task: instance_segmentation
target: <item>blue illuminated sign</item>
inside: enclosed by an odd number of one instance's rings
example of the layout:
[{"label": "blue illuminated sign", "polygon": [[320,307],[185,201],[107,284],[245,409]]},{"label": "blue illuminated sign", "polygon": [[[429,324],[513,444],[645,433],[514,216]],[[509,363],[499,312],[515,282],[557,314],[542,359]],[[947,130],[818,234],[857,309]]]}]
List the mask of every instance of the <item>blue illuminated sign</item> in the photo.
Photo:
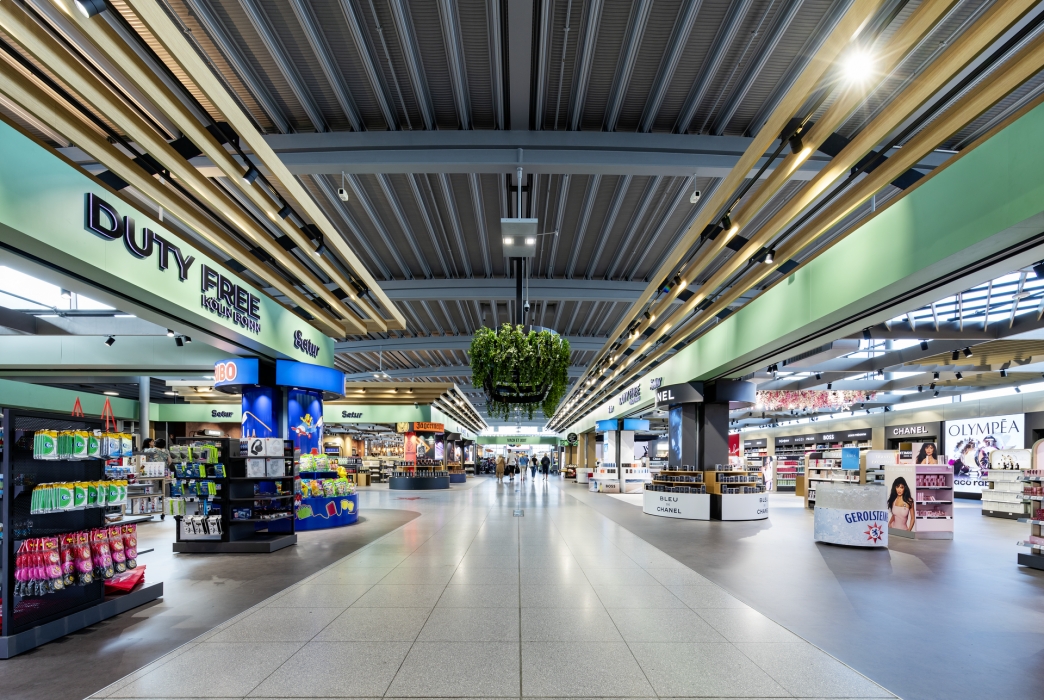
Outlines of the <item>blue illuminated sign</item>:
[{"label": "blue illuminated sign", "polygon": [[303,389],[310,389],[344,395],[344,375],[341,371],[327,367],[286,360],[276,360],[276,385],[293,387]]},{"label": "blue illuminated sign", "polygon": [[619,421],[615,419],[608,420],[596,421],[596,431],[601,432],[615,431],[619,429]]},{"label": "blue illuminated sign", "polygon": [[214,372],[215,379],[214,383],[215,387],[230,385],[253,385],[259,382],[259,362],[257,358],[235,358],[215,363]]},{"label": "blue illuminated sign", "polygon": [[649,420],[643,419],[623,419],[623,431],[630,431],[649,430],[650,426]]}]

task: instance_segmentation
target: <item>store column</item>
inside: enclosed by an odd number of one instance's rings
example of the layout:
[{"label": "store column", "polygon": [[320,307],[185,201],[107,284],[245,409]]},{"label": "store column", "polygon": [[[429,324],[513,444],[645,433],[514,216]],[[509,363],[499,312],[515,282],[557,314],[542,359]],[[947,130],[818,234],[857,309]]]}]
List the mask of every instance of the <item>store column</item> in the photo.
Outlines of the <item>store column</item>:
[{"label": "store column", "polygon": [[141,376],[138,378],[139,390],[139,424],[140,446],[144,446],[144,441],[150,437],[150,397],[151,381],[149,376]]},{"label": "store column", "polygon": [[768,495],[760,476],[746,472],[743,465],[729,465],[728,424],[730,410],[749,407],[755,404],[756,386],[750,382],[738,380],[718,380],[705,386],[705,400],[698,412],[699,448],[700,460],[708,492],[711,496],[711,518],[722,520],[751,520],[768,519]]}]

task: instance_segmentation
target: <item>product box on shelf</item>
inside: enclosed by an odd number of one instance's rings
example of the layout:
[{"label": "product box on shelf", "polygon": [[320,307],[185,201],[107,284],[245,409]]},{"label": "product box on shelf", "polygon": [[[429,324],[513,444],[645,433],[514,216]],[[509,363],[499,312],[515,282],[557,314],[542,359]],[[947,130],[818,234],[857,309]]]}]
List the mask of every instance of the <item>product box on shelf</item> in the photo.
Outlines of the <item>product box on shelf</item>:
[{"label": "product box on shelf", "polygon": [[262,477],[267,476],[267,458],[246,458],[246,477]]},{"label": "product box on shelf", "polygon": [[266,476],[277,477],[281,477],[286,475],[286,464],[283,458],[266,458]]},{"label": "product box on shelf", "polygon": [[284,454],[284,442],[282,438],[261,438],[254,437],[242,439],[242,456],[253,457],[282,457]]}]

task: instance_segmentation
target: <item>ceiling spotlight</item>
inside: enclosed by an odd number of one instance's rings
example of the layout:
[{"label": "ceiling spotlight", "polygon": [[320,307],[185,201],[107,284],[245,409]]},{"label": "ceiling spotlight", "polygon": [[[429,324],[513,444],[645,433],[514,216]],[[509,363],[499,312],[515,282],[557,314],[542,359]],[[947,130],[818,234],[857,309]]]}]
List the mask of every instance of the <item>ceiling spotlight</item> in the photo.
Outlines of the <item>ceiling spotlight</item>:
[{"label": "ceiling spotlight", "polygon": [[928,342],[924,340],[920,341],[920,347],[922,351],[926,351],[928,348]]},{"label": "ceiling spotlight", "polygon": [[252,185],[256,181],[260,174],[256,168],[251,165],[246,172],[242,177],[244,184],[248,185]]},{"label": "ceiling spotlight", "polygon": [[192,341],[191,337],[187,336],[182,336],[183,339],[185,343],[191,343]]},{"label": "ceiling spotlight", "polygon": [[864,340],[871,340],[871,335],[870,330],[871,329],[867,328],[862,331],[862,335]]},{"label": "ceiling spotlight", "polygon": [[936,390],[933,395],[933,397],[938,397],[940,394],[941,393],[937,390]]},{"label": "ceiling spotlight", "polygon": [[832,390],[832,383],[828,383],[827,388],[827,390]]},{"label": "ceiling spotlight", "polygon": [[103,394],[109,396],[119,396],[119,393],[115,391],[103,391]]},{"label": "ceiling spotlight", "polygon": [[918,393],[924,392],[923,391],[923,385],[918,385],[917,388]]},{"label": "ceiling spotlight", "polygon": [[960,356],[960,352],[958,350],[954,350],[951,355],[951,361],[955,361],[959,360]]},{"label": "ceiling spotlight", "polygon": [[726,231],[732,230],[733,225],[731,219],[728,213],[722,217],[720,223],[721,227]]},{"label": "ceiling spotlight", "polygon": [[884,372],[883,369],[878,369],[877,372],[878,376],[884,376]]},{"label": "ceiling spotlight", "polygon": [[936,386],[935,382],[932,382],[929,386],[929,388],[930,390],[934,390]]},{"label": "ceiling spotlight", "polygon": [[107,337],[107,338],[104,342],[105,345],[111,347],[116,341],[116,340],[114,336],[111,335]]},{"label": "ceiling spotlight", "polygon": [[963,349],[963,353],[965,357],[970,357],[974,354],[973,353],[970,348],[971,347],[967,347]]},{"label": "ceiling spotlight", "polygon": [[503,237],[503,245],[505,245],[509,246],[514,245],[514,239],[511,237]]},{"label": "ceiling spotlight", "polygon": [[175,339],[176,346],[181,347],[183,347],[184,343],[184,339],[180,336],[176,336]]},{"label": "ceiling spotlight", "polygon": [[317,242],[317,245],[314,251],[314,255],[318,257],[322,257],[327,250],[324,237],[320,236]]},{"label": "ceiling spotlight", "polygon": [[61,289],[61,296],[66,299],[71,299],[72,295],[72,294],[69,290],[65,289]]},{"label": "ceiling spotlight", "polygon": [[178,395],[176,391],[165,391],[164,394],[168,396],[176,396]]},{"label": "ceiling spotlight", "polygon": [[941,377],[940,376],[938,371],[934,371],[933,374],[933,379],[937,380]]},{"label": "ceiling spotlight", "polygon": [[1032,266],[1032,268],[1035,275],[1038,279],[1044,279],[1044,260]]},{"label": "ceiling spotlight", "polygon": [[870,414],[871,412],[871,410],[870,409],[866,409],[866,414]]},{"label": "ceiling spotlight", "polygon": [[174,337],[175,335],[174,331],[170,329],[167,329],[166,333],[167,337]]},{"label": "ceiling spotlight", "polygon": [[108,9],[104,0],[74,0],[74,4],[81,14],[88,19]]},{"label": "ceiling spotlight", "polygon": [[1016,393],[1021,393],[1021,389],[1020,388],[1016,386],[1014,389]]},{"label": "ceiling spotlight", "polygon": [[536,238],[534,237],[526,237],[525,240],[525,244],[528,245],[535,245],[536,243]]},{"label": "ceiling spotlight", "polygon": [[282,208],[277,212],[277,216],[282,219],[286,219],[291,215],[292,211],[288,204],[284,204]]},{"label": "ceiling spotlight", "polygon": [[821,379],[821,374],[817,372],[815,375],[815,377],[818,381],[819,380]]},{"label": "ceiling spotlight", "polygon": [[955,377],[957,380],[961,380],[964,378],[963,377],[962,373],[958,371],[958,372],[955,373]]},{"label": "ceiling spotlight", "polygon": [[872,75],[874,71],[874,61],[872,55],[864,49],[852,49],[842,60],[842,67],[845,77],[849,82],[856,83],[860,83],[869,79]]},{"label": "ceiling spotlight", "polygon": [[766,253],[763,263],[768,264],[774,264],[774,257],[775,251],[771,249]]},{"label": "ceiling spotlight", "polygon": [[695,190],[690,197],[689,200],[691,204],[696,204],[699,200],[701,196],[700,190]]},{"label": "ceiling spotlight", "polygon": [[1001,369],[1000,371],[1000,375],[1003,379],[1003,377],[1007,377],[1007,372],[1005,369]]},{"label": "ceiling spotlight", "polygon": [[799,132],[793,133],[788,140],[792,153],[793,154],[798,154],[802,150],[803,146],[802,140]]}]

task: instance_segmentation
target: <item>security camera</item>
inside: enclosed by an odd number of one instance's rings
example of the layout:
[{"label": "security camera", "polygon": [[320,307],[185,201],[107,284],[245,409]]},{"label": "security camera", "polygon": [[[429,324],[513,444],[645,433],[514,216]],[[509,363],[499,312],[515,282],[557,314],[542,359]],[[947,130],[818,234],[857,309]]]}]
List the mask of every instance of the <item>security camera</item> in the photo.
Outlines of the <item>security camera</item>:
[{"label": "security camera", "polygon": [[417,408],[419,406],[418,402],[414,402],[413,406],[415,407],[413,408]]},{"label": "security camera", "polygon": [[701,192],[696,189],[690,197],[690,203],[695,204],[698,202],[701,196]]},{"label": "security camera", "polygon": [[530,308],[530,304],[527,302],[525,302],[523,308],[523,309],[525,312],[529,312]]},{"label": "security camera", "polygon": [[337,194],[340,200],[345,202],[349,201],[349,195],[346,189],[342,188],[337,189]]}]

